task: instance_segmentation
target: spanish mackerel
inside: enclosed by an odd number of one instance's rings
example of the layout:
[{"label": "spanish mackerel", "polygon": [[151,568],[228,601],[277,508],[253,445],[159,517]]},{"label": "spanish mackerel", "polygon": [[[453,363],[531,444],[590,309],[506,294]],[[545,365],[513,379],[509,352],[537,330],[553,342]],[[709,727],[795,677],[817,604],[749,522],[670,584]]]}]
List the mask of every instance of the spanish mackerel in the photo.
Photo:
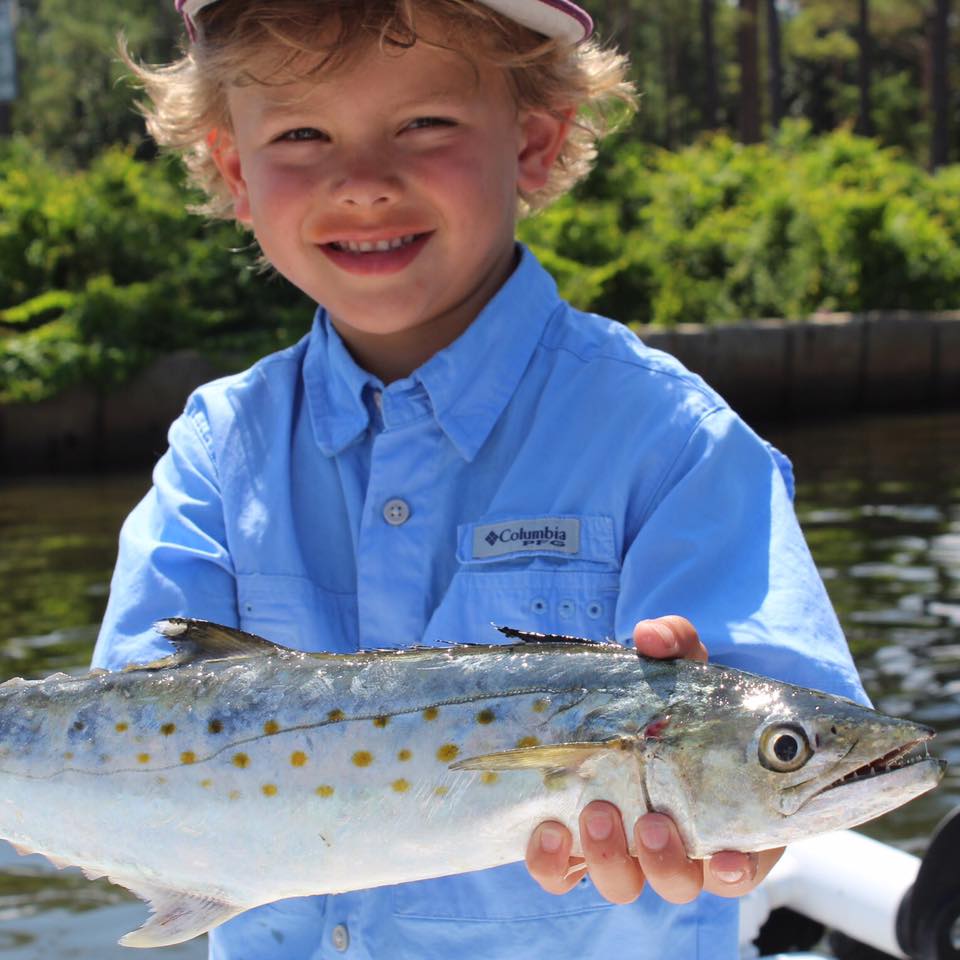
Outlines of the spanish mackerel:
[{"label": "spanish mackerel", "polygon": [[[282,898],[392,884],[484,868],[520,860],[535,825],[552,818],[575,830],[579,811],[593,798],[617,804],[629,826],[648,809],[672,816],[692,857],[705,858],[722,849],[760,850],[876,817],[936,785],[942,766],[921,746],[934,732],[841,699],[715,665],[646,659],[618,645],[510,633],[513,643],[336,655],[296,652],[241,632],[198,621],[175,619],[157,624],[178,651],[165,660],[121,671],[9,681],[0,686],[0,834],[23,851],[36,852],[126,887],[150,903],[152,918],[120,942],[137,948],[172,944],[199,935],[246,909]],[[467,822],[473,842],[461,842]]]}]

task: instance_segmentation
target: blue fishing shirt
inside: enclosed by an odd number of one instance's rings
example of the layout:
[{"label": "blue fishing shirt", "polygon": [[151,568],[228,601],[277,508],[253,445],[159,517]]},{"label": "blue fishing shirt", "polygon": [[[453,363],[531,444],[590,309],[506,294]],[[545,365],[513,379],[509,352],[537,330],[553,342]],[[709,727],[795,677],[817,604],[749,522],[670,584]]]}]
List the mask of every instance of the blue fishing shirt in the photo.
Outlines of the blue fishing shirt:
[{"label": "blue fishing shirt", "polygon": [[[154,620],[183,615],[223,622],[303,650],[351,651],[459,641],[498,642],[491,624],[629,642],[636,621],[678,612],[692,621],[715,661],[862,700],[864,696],[840,629],[794,517],[790,463],[750,430],[713,390],[666,354],[647,348],[623,325],[570,308],[530,251],[522,250],[517,269],[462,336],[405,379],[386,385],[356,365],[322,309],[302,342],[195,392],[169,433],[170,448],[155,467],[153,487],[126,522],[94,664],[117,669],[170,651],[150,627]],[[336,895],[289,900],[251,910],[211,932],[211,957],[217,960],[318,960],[324,958],[427,960],[465,956],[496,960],[622,957],[638,960],[731,960],[738,954],[738,904],[707,895],[684,907],[667,904],[649,889],[631,906],[605,902],[587,877],[564,897],[543,893],[521,863],[471,874]],[[390,823],[381,823],[385,852],[390,857]],[[462,843],[471,843],[471,824],[464,819]]]}]

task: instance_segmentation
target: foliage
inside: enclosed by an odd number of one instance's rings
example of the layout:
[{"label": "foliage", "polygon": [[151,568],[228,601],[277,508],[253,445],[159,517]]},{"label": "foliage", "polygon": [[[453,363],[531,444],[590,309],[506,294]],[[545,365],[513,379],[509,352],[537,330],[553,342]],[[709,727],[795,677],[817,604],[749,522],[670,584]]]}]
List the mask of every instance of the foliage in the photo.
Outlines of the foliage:
[{"label": "foliage", "polygon": [[285,345],[304,332],[313,313],[309,302],[282,280],[258,276],[249,240],[229,224],[210,225],[186,212],[187,200],[174,167],[169,163],[136,161],[128,149],[109,149],[84,172],[68,172],[47,161],[23,140],[15,140],[0,152],[0,399],[38,399],[80,380],[106,385],[124,379],[159,352],[187,347],[248,357]]},{"label": "foliage", "polygon": [[124,0],[123,4],[96,0],[19,0],[17,43],[21,95],[14,107],[14,129],[48,152],[77,165],[89,162],[108,144],[143,144],[143,123],[133,107],[138,94],[126,79],[128,72],[118,56],[118,37],[122,32],[137,55],[149,61],[164,62],[175,56],[180,20],[169,0]]},{"label": "foliage", "polygon": [[[742,97],[737,42],[740,3],[715,0],[581,0],[600,26],[600,34],[630,54],[634,78],[643,96],[643,106],[633,127],[638,138],[672,149],[691,142],[711,126],[706,115],[707,63],[702,17],[704,8],[712,8],[719,83],[720,127],[736,130]],[[809,120],[818,134],[858,121],[859,108],[858,0],[780,0],[777,4],[784,68],[782,95],[789,118]],[[929,84],[930,54],[928,17],[933,7],[932,0],[869,0],[872,83],[872,121],[884,145],[899,146],[923,162],[929,155],[930,119]],[[772,95],[767,88],[770,62],[767,22],[769,6],[763,2],[758,25],[765,114],[770,119]],[[955,91],[960,83],[960,31],[953,29],[950,40],[951,88]],[[953,151],[960,145],[960,113],[953,107]]]},{"label": "foliage", "polygon": [[823,138],[812,137],[808,124],[788,123],[773,144],[745,147],[718,133],[680,152],[655,151],[629,143],[621,144],[612,163],[576,198],[569,198],[523,226],[523,236],[559,276],[562,290],[573,302],[629,322],[726,322],[765,316],[800,318],[818,310],[955,309],[960,300],[960,167],[949,167],[932,176],[897,152],[843,129]]}]

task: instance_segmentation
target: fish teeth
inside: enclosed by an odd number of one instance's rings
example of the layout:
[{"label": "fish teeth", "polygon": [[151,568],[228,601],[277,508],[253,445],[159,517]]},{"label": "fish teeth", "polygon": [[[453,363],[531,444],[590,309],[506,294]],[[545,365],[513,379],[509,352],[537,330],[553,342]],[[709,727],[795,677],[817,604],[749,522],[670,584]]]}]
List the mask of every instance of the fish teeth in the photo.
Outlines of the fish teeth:
[{"label": "fish teeth", "polygon": [[330,245],[339,250],[356,253],[385,252],[398,249],[411,243],[417,238],[416,233],[388,240],[368,241],[334,241]]}]

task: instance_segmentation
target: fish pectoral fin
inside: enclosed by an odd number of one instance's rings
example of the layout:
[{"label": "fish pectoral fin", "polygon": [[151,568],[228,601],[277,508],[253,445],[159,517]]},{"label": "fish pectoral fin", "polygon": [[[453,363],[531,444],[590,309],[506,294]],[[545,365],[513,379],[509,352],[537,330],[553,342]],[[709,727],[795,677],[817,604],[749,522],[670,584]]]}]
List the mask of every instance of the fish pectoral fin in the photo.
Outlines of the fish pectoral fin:
[{"label": "fish pectoral fin", "polygon": [[622,737],[605,741],[574,743],[522,747],[463,759],[450,765],[451,770],[503,771],[514,770],[540,770],[551,772],[562,770],[575,770],[591,758],[609,751],[634,749],[634,742]]},{"label": "fish pectoral fin", "polygon": [[210,897],[197,896],[183,891],[154,886],[142,882],[110,877],[111,881],[127,888],[143,900],[147,901],[152,915],[141,927],[123,936],[118,942],[124,946],[142,948],[166,946],[185,941],[202,934],[230,919],[243,911],[245,907]]}]

